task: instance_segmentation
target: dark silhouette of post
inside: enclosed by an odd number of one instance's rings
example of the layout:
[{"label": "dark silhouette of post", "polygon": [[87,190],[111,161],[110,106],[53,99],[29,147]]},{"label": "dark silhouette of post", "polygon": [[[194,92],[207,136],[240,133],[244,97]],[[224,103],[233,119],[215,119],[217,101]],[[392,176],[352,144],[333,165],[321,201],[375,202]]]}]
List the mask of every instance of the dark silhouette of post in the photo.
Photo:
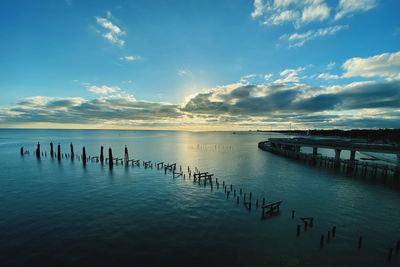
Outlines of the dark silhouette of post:
[{"label": "dark silhouette of post", "polygon": [[86,163],[86,151],[84,146],[83,145],[83,149],[82,156],[83,164],[85,167]]},{"label": "dark silhouette of post", "polygon": [[112,150],[110,146],[109,151],[109,168],[112,169],[113,167],[113,161]]},{"label": "dark silhouette of post", "polygon": [[103,151],[104,150],[103,146],[101,146],[100,157],[100,162],[103,163],[104,162],[104,158]]},{"label": "dark silhouette of post", "polygon": [[54,142],[50,142],[50,154],[52,158],[54,156],[53,143]]},{"label": "dark silhouette of post", "polygon": [[75,159],[74,158],[74,152],[73,145],[71,142],[70,146],[71,152],[71,160]]},{"label": "dark silhouette of post", "polygon": [[38,141],[36,152],[36,157],[39,158],[40,158],[40,144]]},{"label": "dark silhouette of post", "polygon": [[23,147],[21,147],[20,152],[21,155],[23,155]]},{"label": "dark silhouette of post", "polygon": [[124,161],[125,159],[125,164],[127,167],[129,159],[128,149],[126,145],[125,146],[125,156]]},{"label": "dark silhouette of post", "polygon": [[60,144],[58,144],[57,152],[57,156],[59,161],[61,160],[61,151]]}]

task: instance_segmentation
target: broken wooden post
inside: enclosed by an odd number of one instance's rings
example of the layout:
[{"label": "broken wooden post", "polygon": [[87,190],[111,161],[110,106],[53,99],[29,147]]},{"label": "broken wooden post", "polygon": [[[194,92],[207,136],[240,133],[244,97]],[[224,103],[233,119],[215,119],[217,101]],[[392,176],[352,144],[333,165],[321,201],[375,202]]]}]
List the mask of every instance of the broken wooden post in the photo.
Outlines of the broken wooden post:
[{"label": "broken wooden post", "polygon": [[59,143],[58,146],[57,151],[57,155],[59,162],[61,159],[61,148]]},{"label": "broken wooden post", "polygon": [[83,164],[85,167],[86,163],[86,153],[85,146],[83,146],[82,157]]},{"label": "broken wooden post", "polygon": [[297,236],[301,235],[300,234],[301,225],[299,224],[297,224]]},{"label": "broken wooden post", "polygon": [[336,230],[336,226],[333,226],[332,231],[332,237],[335,238]]},{"label": "broken wooden post", "polygon": [[53,147],[53,142],[50,142],[50,154],[52,158],[54,154]]},{"label": "broken wooden post", "polygon": [[327,238],[327,242],[331,241],[330,240],[330,231],[328,229]]},{"label": "broken wooden post", "polygon": [[112,169],[113,167],[113,161],[112,150],[110,146],[109,151],[109,156],[108,160],[109,164],[109,168]]},{"label": "broken wooden post", "polygon": [[125,165],[128,166],[129,157],[128,150],[127,146],[125,144],[125,155],[124,153],[125,156],[124,157]]},{"label": "broken wooden post", "polygon": [[295,214],[295,210],[292,210],[292,219],[294,219]]},{"label": "broken wooden post", "polygon": [[36,152],[36,157],[39,158],[40,158],[40,144],[38,141]]},{"label": "broken wooden post", "polygon": [[103,149],[104,149],[102,145],[100,151],[100,162],[103,163],[104,162],[104,158]]},{"label": "broken wooden post", "polygon": [[256,208],[258,208],[258,203],[259,203],[257,198],[256,203]]},{"label": "broken wooden post", "polygon": [[236,197],[236,188],[234,191],[234,197]]},{"label": "broken wooden post", "polygon": [[21,147],[20,150],[20,154],[23,155],[24,154],[23,147]]},{"label": "broken wooden post", "polygon": [[74,152],[73,145],[71,142],[70,146],[71,154],[71,158],[73,161],[74,157]]},{"label": "broken wooden post", "polygon": [[321,235],[320,242],[320,248],[323,248],[324,246],[324,235]]},{"label": "broken wooden post", "polygon": [[230,191],[234,191],[232,190],[233,188],[232,183],[230,186]]},{"label": "broken wooden post", "polygon": [[249,195],[249,200],[251,203],[252,196],[252,192],[250,192]]},{"label": "broken wooden post", "polygon": [[361,249],[362,245],[363,238],[361,235],[359,238],[358,245],[358,249]]},{"label": "broken wooden post", "polygon": [[266,206],[265,205],[265,198],[263,196],[262,203],[262,207]]}]

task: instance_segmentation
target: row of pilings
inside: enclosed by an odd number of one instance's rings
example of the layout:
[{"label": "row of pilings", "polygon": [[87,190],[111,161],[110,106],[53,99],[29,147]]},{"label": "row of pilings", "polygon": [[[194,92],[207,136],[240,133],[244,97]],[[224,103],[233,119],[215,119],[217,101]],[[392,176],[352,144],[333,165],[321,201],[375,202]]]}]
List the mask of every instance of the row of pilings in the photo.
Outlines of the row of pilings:
[{"label": "row of pilings", "polygon": [[[100,147],[100,156],[87,156],[85,146],[82,147],[82,155],[77,155],[74,151],[74,147],[72,143],[70,145],[70,153],[62,153],[60,144],[57,145],[57,152],[54,152],[54,146],[52,142],[50,144],[50,157],[55,158],[59,160],[64,159],[77,160],[82,161],[84,167],[88,162],[103,163],[107,163],[111,171],[119,162],[122,165],[129,166],[129,164],[140,167],[141,163],[139,159],[129,159],[129,155],[127,145],[124,149],[124,158],[113,157],[112,148],[108,148],[108,157],[104,158],[104,146]],[[280,206],[283,201],[281,200],[267,203],[264,196],[260,202],[258,198],[253,198],[252,192],[246,194],[242,188],[234,188],[233,184],[229,185],[222,180],[222,187],[226,196],[226,199],[230,199],[233,194],[233,201],[238,205],[242,202],[246,210],[250,212],[255,208],[256,210],[260,209],[261,213],[261,219],[265,220],[269,218],[280,214]],[[215,186],[219,191],[220,183],[217,178],[213,178],[215,174],[200,171],[197,167],[193,168],[187,165],[187,171],[183,170],[181,164],[177,172],[177,163],[154,162],[157,170],[163,170],[165,175],[169,172],[172,173],[172,178],[175,179],[179,177],[192,179],[194,183],[200,185],[209,186],[212,192]],[[337,226],[333,226],[320,236],[319,243],[319,247],[322,249],[335,239]],[[313,228],[314,222],[314,217],[300,217],[298,218],[303,224],[304,232],[308,232]],[[394,246],[389,248],[386,260],[388,262],[392,261],[393,254],[400,255],[400,240],[398,240]],[[36,158],[47,157],[47,151],[41,151],[40,143],[38,143],[34,154]],[[355,242],[355,248],[361,251],[364,241],[362,234]],[[144,168],[153,168],[153,161],[142,161]],[[296,229],[296,236],[301,237],[301,224],[297,224]],[[21,147],[20,152],[21,155],[30,154],[30,152]],[[295,210],[292,210],[290,219],[295,220]]]}]

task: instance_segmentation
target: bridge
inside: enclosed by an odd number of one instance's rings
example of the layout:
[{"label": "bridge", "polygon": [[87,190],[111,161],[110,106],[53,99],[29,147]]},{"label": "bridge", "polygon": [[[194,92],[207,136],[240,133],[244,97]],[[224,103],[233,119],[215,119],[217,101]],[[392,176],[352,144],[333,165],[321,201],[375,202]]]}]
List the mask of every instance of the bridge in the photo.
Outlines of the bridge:
[{"label": "bridge", "polygon": [[350,150],[350,161],[355,161],[355,157],[356,151],[365,152],[383,153],[388,154],[393,154],[397,155],[397,169],[400,170],[400,147],[395,145],[385,144],[373,144],[361,141],[349,141],[337,139],[324,139],[302,138],[271,138],[267,141],[271,147],[274,148],[289,150],[296,152],[300,152],[300,147],[312,147],[313,151],[312,155],[318,155],[318,148],[334,149],[335,153],[335,163],[339,165],[341,160],[340,155],[342,150]]}]

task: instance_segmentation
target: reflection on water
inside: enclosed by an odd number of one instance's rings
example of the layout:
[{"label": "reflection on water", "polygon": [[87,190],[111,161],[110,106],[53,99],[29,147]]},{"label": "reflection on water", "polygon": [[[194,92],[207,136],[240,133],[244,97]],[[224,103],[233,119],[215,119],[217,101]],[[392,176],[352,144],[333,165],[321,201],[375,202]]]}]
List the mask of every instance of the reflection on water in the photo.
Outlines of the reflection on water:
[{"label": "reflection on water", "polygon": [[[326,266],[379,266],[385,264],[389,249],[400,239],[400,195],[398,189],[346,177],[340,174],[313,167],[259,150],[256,145],[272,135],[260,133],[177,132],[143,131],[47,130],[0,130],[0,159],[3,167],[0,176],[0,260],[3,264],[34,265],[84,264],[95,265],[128,264],[197,265],[206,264],[237,265]],[[90,162],[83,168],[82,161],[63,159],[59,162],[56,158],[44,157],[38,160],[31,155],[19,156],[20,145],[33,152],[38,140],[49,153],[49,142],[60,143],[62,152],[68,153],[71,141],[77,154],[81,154],[84,145],[89,156],[98,155],[101,146],[112,147],[115,157],[123,157],[125,144],[129,147],[130,158],[145,160],[175,162],[185,170],[188,166],[215,174],[220,182],[219,190],[180,177],[173,179],[172,174],[153,168],[115,166],[111,172],[108,166]],[[261,221],[261,210],[253,206],[250,212],[231,195],[228,200],[222,186],[222,181],[247,194],[252,191],[253,200],[266,198],[266,202],[283,201],[279,215]],[[335,236],[320,250],[319,238],[334,226],[338,228]],[[314,217],[314,225],[305,232],[300,217]],[[399,255],[394,253],[391,266],[399,265]],[[363,235],[363,247],[358,251],[358,238]],[[297,223],[302,225],[300,236],[296,236]],[[290,218],[292,210],[296,211],[295,219]]]}]

